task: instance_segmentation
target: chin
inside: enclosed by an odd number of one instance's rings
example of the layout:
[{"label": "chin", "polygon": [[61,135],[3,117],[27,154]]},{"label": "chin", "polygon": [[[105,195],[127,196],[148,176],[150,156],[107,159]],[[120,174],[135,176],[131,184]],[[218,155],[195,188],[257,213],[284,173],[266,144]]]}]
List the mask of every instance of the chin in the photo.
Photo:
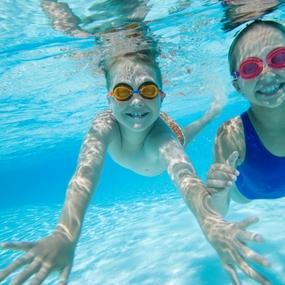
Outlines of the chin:
[{"label": "chin", "polygon": [[128,127],[132,129],[132,130],[136,132],[140,132],[145,130],[151,125],[147,124],[147,125],[145,124],[139,123],[135,123],[132,125]]}]

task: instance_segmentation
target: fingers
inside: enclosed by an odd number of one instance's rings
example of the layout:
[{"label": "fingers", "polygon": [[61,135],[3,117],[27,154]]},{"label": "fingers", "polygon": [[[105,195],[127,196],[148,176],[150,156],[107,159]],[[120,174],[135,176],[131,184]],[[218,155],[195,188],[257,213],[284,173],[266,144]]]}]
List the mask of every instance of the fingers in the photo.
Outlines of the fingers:
[{"label": "fingers", "polygon": [[232,186],[233,184],[233,182],[231,182],[236,180],[231,178],[230,178],[228,179],[223,180],[215,179],[208,179],[207,181],[207,185],[210,191],[210,193],[213,193],[220,192],[220,191]]},{"label": "fingers", "polygon": [[208,179],[209,178],[212,178],[221,176],[221,179],[224,175],[227,179],[227,176],[233,176],[235,177],[239,175],[239,171],[238,171],[233,167],[227,163],[214,163],[211,167],[207,174]]},{"label": "fingers", "polygon": [[235,169],[233,168],[229,165],[225,163],[225,164],[216,163],[211,166],[211,167],[207,175],[207,185],[209,188],[213,188],[215,189],[210,189],[210,192],[218,192],[232,186],[237,179],[237,175],[239,175],[239,172]]},{"label": "fingers", "polygon": [[0,272],[0,281],[4,280],[5,278],[17,269],[22,266],[32,261],[33,257],[33,255],[28,253],[28,254],[25,255],[19,258],[4,270]]},{"label": "fingers", "polygon": [[242,242],[246,242],[244,243],[251,242],[256,242],[260,243],[264,242],[264,237],[263,239],[262,235],[255,233],[246,231],[242,231],[237,234],[237,238]]},{"label": "fingers", "polygon": [[267,285],[271,284],[268,279],[263,276],[256,271],[243,260],[241,259],[239,262],[239,266],[242,271],[251,278],[255,280],[261,284],[263,285]]},{"label": "fingers", "polygon": [[229,264],[224,264],[223,266],[230,276],[231,280],[234,285],[241,285],[241,284],[238,277],[236,270],[233,265]]},{"label": "fingers", "polygon": [[236,224],[240,229],[244,229],[253,224],[257,223],[259,220],[259,218],[255,216],[250,216],[252,217],[249,217],[245,219],[240,222],[237,222]]},{"label": "fingers", "polygon": [[239,247],[240,254],[244,257],[249,260],[253,260],[256,263],[268,268],[272,266],[271,265],[269,261],[265,258],[259,255],[252,250],[248,248],[242,244],[240,244]]},{"label": "fingers", "polygon": [[37,259],[33,259],[35,260],[23,271],[12,281],[10,285],[18,285],[23,283],[31,276],[36,272],[37,272],[41,264],[40,263]]},{"label": "fingers", "polygon": [[60,275],[59,285],[66,285],[68,281],[68,278],[70,274],[72,266],[70,265],[68,266],[66,266],[62,271]]},{"label": "fingers", "polygon": [[37,285],[42,284],[43,280],[44,281],[51,271],[51,266],[49,265],[43,265],[43,266],[39,271],[34,277],[29,284],[30,285]]},{"label": "fingers", "polygon": [[[245,243],[254,241],[255,242],[263,242],[264,240],[262,236],[256,233],[251,232],[247,231],[239,231],[236,236],[240,241],[241,242],[239,247],[240,249],[241,254],[248,259],[250,259],[261,265],[265,267],[269,267],[271,266],[268,260],[257,254],[255,252],[248,248],[243,245]],[[254,223],[258,222],[258,218],[254,216],[248,218],[241,222],[237,223],[240,228],[245,228]]]},{"label": "fingers", "polygon": [[[247,275],[258,282],[263,285],[269,285],[271,284],[268,279],[263,276],[257,272],[242,259],[242,257],[240,257],[237,261],[237,263],[241,270]],[[231,264],[224,264],[224,267],[230,276],[231,280],[234,285],[239,285],[241,284],[238,277],[237,273],[233,265]]]},{"label": "fingers", "polygon": [[19,250],[28,251],[32,248],[38,243],[35,242],[2,242],[1,244],[0,242],[0,247],[5,248],[3,249]]},{"label": "fingers", "polygon": [[233,283],[235,284],[239,284],[238,277],[236,271],[234,267],[235,266],[230,263],[234,262],[247,276],[263,285],[268,285],[270,284],[269,280],[256,271],[247,263],[246,259],[249,260],[254,261],[258,264],[268,267],[270,264],[267,259],[260,256],[237,240],[231,245],[234,245],[230,252],[228,252],[227,258],[231,257],[230,258],[231,262],[224,265],[225,268],[230,275]]},{"label": "fingers", "polygon": [[231,154],[228,158],[226,162],[228,165],[234,168],[236,167],[237,161],[239,157],[239,153],[236,151],[232,152]]}]

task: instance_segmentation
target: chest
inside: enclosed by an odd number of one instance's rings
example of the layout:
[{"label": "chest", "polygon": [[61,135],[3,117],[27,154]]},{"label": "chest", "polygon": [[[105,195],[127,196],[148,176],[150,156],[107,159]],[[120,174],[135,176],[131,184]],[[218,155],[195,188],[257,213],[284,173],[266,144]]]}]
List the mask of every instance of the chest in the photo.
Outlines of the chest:
[{"label": "chest", "polygon": [[115,138],[110,145],[108,151],[113,160],[121,166],[128,169],[141,175],[148,176],[154,176],[158,175],[164,171],[165,167],[160,158],[158,150],[154,150],[148,145],[148,141],[143,144],[133,145],[123,141],[119,138]]},{"label": "chest", "polygon": [[249,113],[248,122],[247,120],[246,127],[247,125],[245,132],[247,137],[256,142],[257,145],[263,145],[259,148],[264,148],[271,154],[276,156],[285,157],[285,120],[283,115],[276,118],[271,113],[271,117],[265,113],[266,120],[262,119],[261,115],[257,112],[254,114]]},{"label": "chest", "polygon": [[263,132],[259,132],[259,138],[264,147],[272,154],[276,156],[285,157],[285,129],[279,132],[271,131]]}]

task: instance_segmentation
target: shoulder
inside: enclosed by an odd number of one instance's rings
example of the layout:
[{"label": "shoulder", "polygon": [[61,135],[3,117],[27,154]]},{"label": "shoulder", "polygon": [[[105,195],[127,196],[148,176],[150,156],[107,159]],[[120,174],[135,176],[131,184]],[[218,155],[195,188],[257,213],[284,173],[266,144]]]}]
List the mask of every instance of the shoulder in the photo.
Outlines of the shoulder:
[{"label": "shoulder", "polygon": [[160,119],[163,123],[165,127],[166,125],[169,132],[170,130],[174,136],[175,134],[175,136],[180,143],[180,144],[184,146],[185,144],[185,130],[184,130],[177,124],[175,120],[170,117],[167,113],[163,112],[161,112],[160,115]]},{"label": "shoulder", "polygon": [[223,123],[219,128],[217,134],[217,138],[224,139],[228,139],[229,136],[233,136],[240,135],[242,132],[243,134],[243,127],[242,122],[240,116],[237,116]]},{"label": "shoulder", "polygon": [[158,118],[158,119],[154,124],[154,126],[152,130],[149,134],[148,138],[145,145],[146,146],[148,150],[159,153],[164,152],[167,147],[170,146],[174,147],[174,145],[178,146],[179,148],[183,148],[181,144],[171,128],[167,124],[162,118]]},{"label": "shoulder", "polygon": [[105,110],[98,112],[92,122],[91,128],[105,128],[112,125],[116,124],[116,119],[115,119],[111,110]]},{"label": "shoulder", "polygon": [[239,152],[239,163],[243,161],[245,152],[244,137],[243,125],[240,116],[237,116],[223,123],[218,130],[215,140],[215,160],[219,162],[224,162],[234,150]]},{"label": "shoulder", "polygon": [[88,135],[93,135],[97,137],[106,137],[114,132],[114,131],[117,127],[117,122],[113,115],[111,110],[105,110],[96,114],[95,118],[93,119]]}]

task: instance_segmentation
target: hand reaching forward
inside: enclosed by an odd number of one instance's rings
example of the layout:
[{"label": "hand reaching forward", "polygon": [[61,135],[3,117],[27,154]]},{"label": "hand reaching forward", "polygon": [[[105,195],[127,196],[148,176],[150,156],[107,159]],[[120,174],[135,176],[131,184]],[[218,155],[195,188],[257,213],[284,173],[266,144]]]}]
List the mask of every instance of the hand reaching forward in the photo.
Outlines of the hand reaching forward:
[{"label": "hand reaching forward", "polygon": [[265,277],[260,274],[250,266],[249,262],[254,262],[265,267],[270,267],[270,264],[267,259],[261,256],[246,246],[247,242],[262,242],[263,238],[258,234],[244,230],[250,225],[259,221],[255,216],[236,223],[229,223],[223,220],[218,221],[212,217],[205,219],[203,228],[206,228],[205,233],[208,240],[215,249],[220,257],[224,268],[228,273],[234,285],[241,285],[236,269],[238,267],[249,277],[254,280],[263,285],[267,285],[271,284]]},{"label": "hand reaching forward", "polygon": [[8,242],[0,243],[0,247],[4,249],[21,250],[27,253],[17,259],[0,273],[0,283],[13,272],[19,268],[25,266],[25,268],[12,280],[11,285],[16,285],[23,284],[28,278],[32,277],[29,285],[35,285],[42,284],[52,270],[56,270],[60,271],[60,280],[58,284],[62,285],[66,284],[71,270],[73,260],[75,247],[75,243],[70,241],[64,233],[56,231],[53,234],[43,239],[36,242]]}]

